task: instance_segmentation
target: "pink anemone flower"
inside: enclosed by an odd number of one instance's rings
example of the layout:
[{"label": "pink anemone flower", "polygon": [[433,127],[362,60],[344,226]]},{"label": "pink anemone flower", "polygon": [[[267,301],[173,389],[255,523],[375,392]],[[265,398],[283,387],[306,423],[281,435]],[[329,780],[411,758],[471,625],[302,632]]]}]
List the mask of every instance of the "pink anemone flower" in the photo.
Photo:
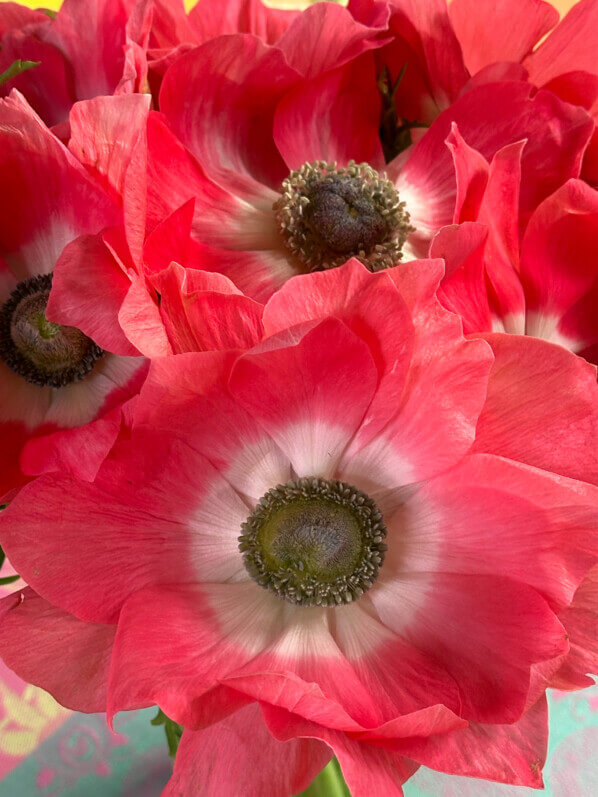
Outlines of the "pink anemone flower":
[{"label": "pink anemone flower", "polygon": [[323,50],[320,42],[308,37],[301,56],[312,68],[292,66],[280,42],[272,46],[249,34],[235,34],[211,40],[180,57],[166,72],[159,97],[160,113],[150,113],[148,132],[148,226],[150,230],[191,199],[196,203],[192,234],[201,247],[201,268],[224,272],[245,294],[263,302],[290,276],[306,271],[330,268],[355,256],[374,271],[396,264],[403,257],[426,256],[434,233],[453,221],[457,192],[454,165],[445,142],[454,121],[471,144],[489,158],[505,146],[526,137],[529,141],[522,158],[522,212],[529,214],[567,179],[579,177],[583,153],[593,132],[593,124],[585,109],[565,103],[548,90],[533,93],[531,85],[516,80],[474,87],[437,118],[417,143],[386,165],[379,134],[381,103],[375,84],[374,56],[360,43],[357,57],[339,47]]},{"label": "pink anemone flower", "polygon": [[594,362],[598,361],[598,257],[594,243],[598,232],[598,192],[580,179],[571,178],[539,203],[531,215],[521,213],[523,194],[522,158],[530,142],[526,139],[503,148],[496,153],[490,163],[464,140],[456,126],[447,140],[454,159],[458,185],[454,224],[440,231],[432,243],[431,254],[445,259],[448,269],[438,297],[445,305],[462,316],[466,333],[500,331],[543,338],[562,345]]},{"label": "pink anemone flower", "polygon": [[[542,0],[454,0],[447,4],[446,0],[350,0],[348,6],[355,19],[364,23],[373,16],[386,10],[390,13],[384,46],[376,51],[376,74],[385,102],[382,133],[387,153],[396,152],[404,138],[417,138],[438,115],[475,86],[511,80],[517,80],[554,93],[566,102],[583,107],[598,121],[598,72],[595,55],[598,44],[598,0],[580,0],[560,22],[558,11],[549,3]],[[596,133],[584,156],[582,177],[592,183],[598,182],[598,137]]]},{"label": "pink anemone flower", "polygon": [[[120,406],[138,391],[148,366],[119,328],[116,315],[109,317],[96,314],[92,298],[82,293],[70,294],[69,303],[77,312],[52,313],[54,268],[63,259],[69,260],[73,246],[118,222],[121,216],[116,185],[126,170],[129,159],[112,150],[104,186],[90,175],[76,158],[56,139],[17,92],[0,104],[0,179],[6,198],[0,222],[0,422],[3,444],[0,466],[0,495],[21,484],[30,475],[61,467],[75,469],[80,475],[92,478],[101,460],[120,431]],[[147,103],[141,96],[128,98],[104,98],[74,107],[75,134],[71,144],[75,148],[81,120],[95,115],[101,105],[108,119],[115,109]],[[91,257],[78,265],[82,280],[94,273],[99,259]],[[86,146],[92,149],[97,140],[86,125]],[[69,288],[54,284],[68,296]],[[82,324],[77,314],[88,319]],[[144,118],[140,107],[136,116]]]},{"label": "pink anemone flower", "polygon": [[[477,450],[472,450],[492,380],[494,357],[486,340],[464,340],[458,317],[442,309],[434,295],[443,270],[441,261],[426,261],[375,275],[355,260],[338,269],[294,278],[270,299],[262,312],[263,337],[256,344],[252,325],[235,350],[184,353],[155,360],[136,406],[132,432],[116,444],[91,484],[65,473],[45,474],[23,488],[0,518],[0,544],[32,588],[4,599],[0,653],[10,667],[75,709],[118,711],[156,704],[186,728],[167,794],[263,792],[285,797],[305,787],[334,752],[354,797],[401,794],[401,784],[422,764],[444,771],[538,787],[546,751],[546,682],[566,662],[570,645],[562,619],[598,554],[598,490],[590,484],[508,458],[508,432],[490,410]],[[542,351],[547,375],[534,383],[539,396],[566,358],[584,365],[580,374],[571,365],[560,404],[554,403],[551,429],[574,428],[580,470],[595,454],[595,434],[583,437],[584,425],[595,421],[596,401],[582,412],[588,364],[558,346],[532,340]],[[527,407],[531,396],[513,382],[510,406]],[[578,644],[583,646],[583,614],[577,613]]]},{"label": "pink anemone flower", "polygon": [[146,47],[150,21],[150,3],[146,0],[64,0],[59,12],[52,18],[46,13],[25,8],[13,3],[0,3],[0,74],[18,60],[39,63],[0,86],[0,95],[17,88],[45,122],[50,126],[60,125],[59,132],[67,134],[69,112],[75,102],[99,96],[143,91],[147,79]]}]

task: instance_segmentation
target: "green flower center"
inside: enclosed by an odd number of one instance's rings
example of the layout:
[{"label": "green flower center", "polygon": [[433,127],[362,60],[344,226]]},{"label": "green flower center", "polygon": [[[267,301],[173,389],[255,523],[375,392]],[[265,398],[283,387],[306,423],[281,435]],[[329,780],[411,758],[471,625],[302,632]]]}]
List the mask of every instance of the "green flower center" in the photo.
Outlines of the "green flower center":
[{"label": "green flower center", "polygon": [[376,505],[366,494],[341,481],[318,478],[302,478],[274,488],[264,495],[243,525],[239,545],[247,571],[258,584],[291,603],[309,606],[333,606],[358,599],[374,582],[384,558],[386,530],[381,514]]},{"label": "green flower center", "polygon": [[301,267],[311,271],[337,267],[354,256],[371,270],[376,271],[393,266],[401,259],[403,246],[408,235],[414,229],[409,222],[409,215],[393,184],[366,163],[357,164],[351,160],[345,169],[320,161],[304,164],[300,169],[293,171],[283,183],[281,196],[274,205],[277,224],[285,246]]},{"label": "green flower center", "polygon": [[19,283],[0,310],[0,357],[9,368],[29,382],[42,386],[61,387],[84,378],[93,368],[96,362],[105,352],[77,328],[54,323],[47,320],[45,312],[52,284],[52,274],[35,276]]}]

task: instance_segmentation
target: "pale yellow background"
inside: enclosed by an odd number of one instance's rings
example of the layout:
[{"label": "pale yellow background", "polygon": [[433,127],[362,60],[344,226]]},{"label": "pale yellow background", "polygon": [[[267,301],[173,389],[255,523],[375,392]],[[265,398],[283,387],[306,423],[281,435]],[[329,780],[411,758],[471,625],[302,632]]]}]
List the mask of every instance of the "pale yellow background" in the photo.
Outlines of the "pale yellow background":
[{"label": "pale yellow background", "polygon": [[[21,4],[34,8],[42,6],[48,8],[55,9],[59,8],[61,0],[32,0],[23,0]],[[295,0],[271,0],[267,4],[279,7],[299,7],[309,5],[309,1]],[[561,13],[565,12],[575,4],[575,0],[552,0],[552,4],[561,11]],[[196,0],[185,0],[186,4],[189,8],[193,6]],[[0,2],[5,2],[8,0],[0,0]]]}]

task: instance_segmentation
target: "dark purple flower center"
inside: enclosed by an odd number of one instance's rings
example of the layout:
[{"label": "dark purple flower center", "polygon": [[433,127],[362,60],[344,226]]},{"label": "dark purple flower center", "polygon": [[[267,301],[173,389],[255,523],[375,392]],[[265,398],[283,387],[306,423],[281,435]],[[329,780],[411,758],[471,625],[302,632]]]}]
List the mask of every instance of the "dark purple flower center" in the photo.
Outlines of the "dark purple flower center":
[{"label": "dark purple flower center", "polygon": [[35,276],[19,283],[0,310],[0,357],[8,367],[30,383],[58,388],[82,379],[92,370],[97,360],[103,356],[104,351],[78,329],[48,321],[45,314],[52,283],[52,274]]},{"label": "dark purple flower center", "polygon": [[413,229],[409,222],[409,215],[393,184],[366,163],[358,164],[351,161],[345,169],[321,161],[307,164],[292,172],[283,183],[281,197],[274,205],[277,223],[285,247],[301,268],[314,271],[331,268],[341,265],[352,257],[356,257],[373,272],[396,265],[401,259],[403,246],[408,235]]}]

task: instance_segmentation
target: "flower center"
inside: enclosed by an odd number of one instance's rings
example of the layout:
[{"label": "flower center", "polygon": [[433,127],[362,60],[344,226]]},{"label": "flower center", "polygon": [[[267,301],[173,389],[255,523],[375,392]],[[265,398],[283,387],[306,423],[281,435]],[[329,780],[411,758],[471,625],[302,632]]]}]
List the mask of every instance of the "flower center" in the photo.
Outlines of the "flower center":
[{"label": "flower center", "polygon": [[239,545],[247,571],[258,584],[291,603],[307,606],[333,606],[355,600],[373,585],[384,558],[386,530],[382,516],[375,503],[364,493],[341,481],[318,478],[302,478],[271,489],[260,500],[242,527]]},{"label": "flower center", "polygon": [[288,251],[308,270],[321,270],[340,266],[352,257],[356,257],[373,272],[393,266],[401,259],[403,246],[408,235],[414,229],[409,223],[409,215],[393,184],[366,163],[357,164],[351,160],[346,168],[337,168],[335,164],[320,161],[305,164],[286,178],[282,186],[282,195],[273,206],[279,230]]},{"label": "flower center", "polygon": [[93,341],[76,328],[57,324],[46,320],[45,311],[52,284],[52,274],[35,276],[19,283],[0,310],[0,357],[9,368],[29,382],[42,386],[61,387],[84,378],[93,369],[95,362],[105,353]]}]

